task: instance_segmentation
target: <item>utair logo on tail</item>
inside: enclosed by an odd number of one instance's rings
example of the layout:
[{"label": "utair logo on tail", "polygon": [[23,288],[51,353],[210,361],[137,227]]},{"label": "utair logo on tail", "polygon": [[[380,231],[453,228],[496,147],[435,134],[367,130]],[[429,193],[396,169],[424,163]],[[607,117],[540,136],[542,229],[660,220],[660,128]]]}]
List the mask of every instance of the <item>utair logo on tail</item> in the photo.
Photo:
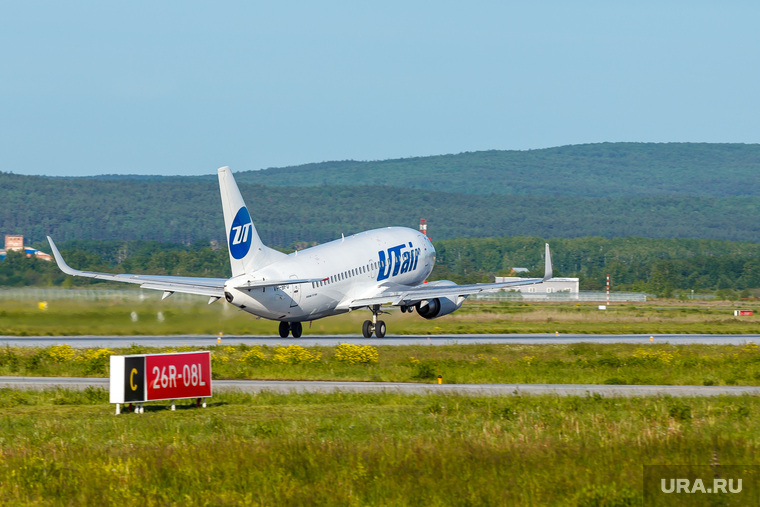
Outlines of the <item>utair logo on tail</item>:
[{"label": "utair logo on tail", "polygon": [[386,252],[382,250],[378,252],[380,267],[378,272],[377,281],[381,281],[387,279],[391,276],[396,276],[416,269],[420,252],[420,248],[414,248],[412,242],[408,242],[408,247],[412,250],[406,251],[401,251],[407,248],[407,245],[401,244],[387,249],[387,261],[386,258]]},{"label": "utair logo on tail", "polygon": [[246,207],[242,207],[236,215],[230,228],[229,240],[228,242],[231,255],[236,259],[240,259],[246,256],[251,246],[251,230],[253,226],[251,217]]}]

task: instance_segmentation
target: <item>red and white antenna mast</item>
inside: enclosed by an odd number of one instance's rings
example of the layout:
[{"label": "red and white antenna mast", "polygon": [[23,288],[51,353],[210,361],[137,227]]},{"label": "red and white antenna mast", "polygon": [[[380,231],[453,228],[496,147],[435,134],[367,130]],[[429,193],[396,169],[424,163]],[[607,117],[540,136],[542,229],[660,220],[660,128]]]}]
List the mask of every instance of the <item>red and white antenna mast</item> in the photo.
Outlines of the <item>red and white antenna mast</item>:
[{"label": "red and white antenna mast", "polygon": [[611,275],[607,274],[606,279],[606,303],[609,307],[610,301],[610,276]]},{"label": "red and white antenna mast", "polygon": [[428,238],[427,231],[427,223],[426,219],[422,218],[420,220],[419,231]]}]

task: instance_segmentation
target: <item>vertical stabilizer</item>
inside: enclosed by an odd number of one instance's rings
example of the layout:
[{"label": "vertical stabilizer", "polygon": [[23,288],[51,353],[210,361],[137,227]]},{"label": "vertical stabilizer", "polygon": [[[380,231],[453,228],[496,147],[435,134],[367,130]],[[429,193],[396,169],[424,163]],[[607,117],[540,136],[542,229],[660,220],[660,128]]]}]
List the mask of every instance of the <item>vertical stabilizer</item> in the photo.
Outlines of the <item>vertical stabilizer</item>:
[{"label": "vertical stabilizer", "polygon": [[286,255],[266,247],[261,241],[251,217],[229,167],[225,166],[218,169],[218,175],[231,268],[233,277],[252,272],[273,262]]}]

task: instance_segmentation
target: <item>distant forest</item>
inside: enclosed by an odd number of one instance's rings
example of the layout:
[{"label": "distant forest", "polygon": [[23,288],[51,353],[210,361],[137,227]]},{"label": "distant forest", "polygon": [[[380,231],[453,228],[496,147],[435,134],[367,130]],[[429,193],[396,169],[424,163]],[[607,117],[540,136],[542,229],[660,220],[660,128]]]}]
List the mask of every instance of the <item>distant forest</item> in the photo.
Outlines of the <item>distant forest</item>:
[{"label": "distant forest", "polygon": [[[427,218],[432,238],[515,236],[538,236],[546,238],[606,237],[699,238],[758,242],[760,227],[760,145],[608,143],[526,151],[497,151],[374,162],[339,162],[237,173],[237,178],[262,239],[271,246],[287,247],[327,241],[363,230],[391,225],[416,227],[420,218]],[[48,233],[56,239],[147,240],[187,244],[200,240],[225,242],[216,177],[185,177],[105,176],[93,178],[51,178],[0,173],[0,233],[24,234],[28,241],[41,241]]]},{"label": "distant forest", "polygon": [[[709,240],[586,237],[571,239],[554,239],[551,243],[555,276],[580,277],[582,290],[603,290],[606,274],[611,274],[613,290],[636,291],[670,297],[686,294],[693,289],[698,293],[716,293],[726,298],[749,297],[751,289],[760,289],[760,244],[756,243]],[[142,241],[80,241],[65,241],[59,245],[68,263],[75,268],[96,271],[142,273],[185,276],[230,277],[227,248],[214,249],[204,242],[187,245]],[[492,282],[494,277],[508,275],[513,267],[527,267],[533,276],[541,276],[543,272],[543,237],[502,237],[498,238],[466,238],[434,241],[438,259],[431,279],[449,279],[459,283]],[[0,264],[0,286],[87,286],[106,282],[66,276],[53,264],[12,252]]]},{"label": "distant forest", "polygon": [[760,196],[760,145],[692,143],[602,143],[523,151],[487,151],[371,162],[341,161],[244,172],[239,175],[239,181],[268,185],[309,186],[375,185],[472,194],[564,196],[587,198],[613,198],[643,196]]}]

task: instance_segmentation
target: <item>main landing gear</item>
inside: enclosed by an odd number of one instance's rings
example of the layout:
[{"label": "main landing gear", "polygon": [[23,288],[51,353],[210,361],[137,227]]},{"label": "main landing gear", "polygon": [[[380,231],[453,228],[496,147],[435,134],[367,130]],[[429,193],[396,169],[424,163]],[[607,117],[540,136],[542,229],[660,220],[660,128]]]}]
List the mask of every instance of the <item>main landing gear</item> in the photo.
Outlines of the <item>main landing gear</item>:
[{"label": "main landing gear", "polygon": [[281,338],[286,338],[292,333],[293,338],[300,338],[302,334],[302,322],[293,322],[291,323],[282,321],[279,325],[279,334]]},{"label": "main landing gear", "polygon": [[365,338],[370,338],[374,332],[377,338],[383,338],[386,333],[386,325],[384,321],[377,319],[378,314],[381,313],[379,305],[374,305],[369,308],[373,313],[372,320],[365,320],[362,327],[362,333]]}]

